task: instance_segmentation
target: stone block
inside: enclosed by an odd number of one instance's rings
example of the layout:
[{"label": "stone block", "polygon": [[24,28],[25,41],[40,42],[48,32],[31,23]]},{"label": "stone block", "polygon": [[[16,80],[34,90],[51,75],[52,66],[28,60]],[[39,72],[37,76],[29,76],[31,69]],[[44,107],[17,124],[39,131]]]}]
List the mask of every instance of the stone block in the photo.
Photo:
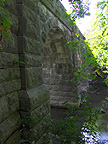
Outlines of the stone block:
[{"label": "stone block", "polygon": [[22,119],[22,120],[27,119],[31,119],[31,120],[28,125],[30,125],[30,127],[34,127],[35,126],[39,123],[40,123],[41,120],[50,113],[50,106],[49,99],[48,101],[41,105],[37,108],[35,110],[26,112],[22,111],[20,111],[20,115]]},{"label": "stone block", "polygon": [[22,131],[18,130],[10,136],[8,140],[6,140],[5,144],[19,144],[19,142],[21,139],[21,132]]},{"label": "stone block", "polygon": [[54,91],[58,91],[59,89],[59,85],[52,85],[53,92]]},{"label": "stone block", "polygon": [[38,67],[42,66],[42,57],[40,56],[35,55],[31,54],[25,54],[25,66],[28,67]]},{"label": "stone block", "polygon": [[19,113],[15,113],[9,117],[4,121],[1,123],[0,124],[0,144],[4,144],[5,141],[18,129],[19,129],[20,125],[20,118]]},{"label": "stone block", "polygon": [[[39,124],[38,122],[38,126],[37,124],[33,129],[34,137],[37,142],[42,136],[43,135],[47,135],[47,137],[48,138],[44,139],[45,140],[43,141],[48,140],[49,129],[49,125],[50,115],[49,113],[47,116],[43,118],[43,119]],[[46,144],[47,144],[47,143],[46,142]]]},{"label": "stone block", "polygon": [[48,84],[46,85],[52,84],[50,82],[50,78],[44,78],[44,80],[43,80],[45,84]]},{"label": "stone block", "polygon": [[64,98],[59,96],[60,95],[55,95],[55,97],[52,93],[50,96],[50,98],[53,102],[54,99],[54,101],[58,101]]},{"label": "stone block", "polygon": [[33,88],[29,90],[28,89],[26,93],[23,89],[20,93],[20,106],[21,110],[26,111],[29,109],[32,110],[36,109],[38,107],[43,104],[47,101],[49,100],[49,92],[45,85],[41,85],[35,88]]},{"label": "stone block", "polygon": [[53,100],[50,99],[50,102],[51,106],[55,106],[53,107],[59,106],[59,101]]},{"label": "stone block", "polygon": [[64,86],[60,85],[59,90],[62,91],[68,92],[72,92],[72,86]]},{"label": "stone block", "polygon": [[11,80],[10,81],[17,79],[20,79],[20,69],[18,68],[5,68],[7,69],[3,68],[5,69],[0,69],[0,82],[7,81]]},{"label": "stone block", "polygon": [[44,15],[42,16],[46,18],[46,12],[47,10],[45,6],[40,2],[38,3],[39,13],[40,17],[42,15]]},{"label": "stone block", "polygon": [[[32,39],[24,36],[25,45],[24,46],[24,53],[29,53],[38,55],[42,55],[41,54],[43,50],[43,46],[41,42],[39,41],[36,40],[38,39]],[[20,40],[20,39],[19,38],[19,40]],[[21,50],[20,49],[20,51],[21,51]]]},{"label": "stone block", "polygon": [[18,80],[8,81],[6,82],[2,82],[0,85],[0,97],[1,97],[7,94],[11,93],[15,91],[17,91],[21,89],[21,82],[18,78]]},{"label": "stone block", "polygon": [[[19,27],[19,21],[17,16],[12,13],[9,13],[10,18],[12,19],[12,23],[13,23],[11,26],[11,32],[15,34],[17,34]],[[16,9],[15,12],[16,14]]]},{"label": "stone block", "polygon": [[38,122],[35,123],[38,123],[46,116],[50,113],[50,104],[49,100],[42,105],[32,112],[33,118],[33,119]]},{"label": "stone block", "polygon": [[76,96],[78,94],[73,94],[72,90],[71,92],[65,92],[67,91],[62,92],[64,91],[59,91],[59,96],[68,97],[70,97],[71,98]]},{"label": "stone block", "polygon": [[3,50],[2,51],[4,52],[16,54],[18,53],[17,40],[17,36],[15,34],[11,34],[9,37],[9,41],[4,43],[3,44]]},{"label": "stone block", "polygon": [[37,12],[38,6],[38,2],[40,1],[36,0],[35,1],[35,3],[33,0],[29,1],[27,0],[23,0],[23,4],[25,5],[34,11]]},{"label": "stone block", "polygon": [[[29,6],[26,6],[24,3],[22,6],[23,12],[23,16],[28,19],[34,23],[36,23],[38,21],[39,23],[39,16],[36,12],[35,10],[34,12],[34,10],[30,8],[30,4]],[[35,5],[35,4],[34,3],[34,5]]]},{"label": "stone block", "polygon": [[[48,114],[44,117],[43,118],[40,122],[36,123],[34,123],[33,127],[31,127],[29,128],[27,123],[25,124],[24,125],[23,129],[22,130],[22,134],[23,138],[29,141],[30,141],[31,138],[32,142],[35,141],[33,142],[37,142],[43,134],[48,133],[49,132],[49,128],[48,125],[49,127],[50,114]],[[29,122],[30,124],[30,121]],[[32,123],[33,125],[33,122]]]},{"label": "stone block", "polygon": [[17,92],[14,93],[10,94],[9,94],[5,96],[0,98],[0,122],[7,118],[8,116],[15,112],[19,110],[19,100]]},{"label": "stone block", "polygon": [[10,0],[9,0],[7,6],[8,6],[7,9],[10,9],[8,10],[16,15],[17,14],[16,7],[16,1]]},{"label": "stone block", "polygon": [[22,0],[16,0],[17,5],[18,4],[22,4]]},{"label": "stone block", "polygon": [[55,84],[59,85],[61,82],[61,80],[57,79],[55,79]]},{"label": "stone block", "polygon": [[39,25],[36,24],[38,23],[34,23],[32,22],[28,19],[25,20],[27,20],[26,23],[26,28],[24,32],[23,33],[25,34],[23,35],[33,39],[38,40],[40,39],[40,29]]},{"label": "stone block", "polygon": [[51,96],[51,95],[56,96],[60,95],[59,94],[59,91],[54,91],[52,88],[50,91],[50,98]]},{"label": "stone block", "polygon": [[9,94],[7,95],[8,101],[8,108],[9,114],[11,114],[19,110],[19,99],[18,94],[19,93],[15,92],[11,94]]},{"label": "stone block", "polygon": [[43,83],[42,74],[42,68],[40,67],[29,67],[31,68],[27,68],[25,69],[26,75],[26,79],[27,89],[33,88],[42,84]]},{"label": "stone block", "polygon": [[49,72],[45,72],[44,74],[44,78],[46,78],[50,77],[50,73]]},{"label": "stone block", "polygon": [[9,114],[8,110],[9,112],[8,107],[7,97],[1,97],[0,100],[0,122],[3,121],[7,116],[8,118],[8,112]]},{"label": "stone block", "polygon": [[0,54],[0,68],[14,67],[19,66],[17,65],[16,64],[15,62],[19,61],[19,57],[18,54],[14,54],[2,52]]},{"label": "stone block", "polygon": [[55,84],[55,79],[51,78],[50,79],[49,85],[50,84],[51,85],[55,85],[56,83]]}]

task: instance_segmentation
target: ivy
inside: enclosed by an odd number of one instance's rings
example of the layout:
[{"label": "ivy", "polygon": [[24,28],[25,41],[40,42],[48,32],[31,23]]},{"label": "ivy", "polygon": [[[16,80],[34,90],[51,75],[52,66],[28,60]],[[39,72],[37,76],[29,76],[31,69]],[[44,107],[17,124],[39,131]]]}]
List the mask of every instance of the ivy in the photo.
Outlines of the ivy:
[{"label": "ivy", "polygon": [[10,29],[10,28],[13,23],[12,24],[12,20],[9,16],[9,13],[7,9],[6,10],[5,5],[9,2],[6,0],[0,0],[0,46],[2,46],[2,44],[4,41],[4,40],[8,41],[9,40],[9,36],[11,32]]}]

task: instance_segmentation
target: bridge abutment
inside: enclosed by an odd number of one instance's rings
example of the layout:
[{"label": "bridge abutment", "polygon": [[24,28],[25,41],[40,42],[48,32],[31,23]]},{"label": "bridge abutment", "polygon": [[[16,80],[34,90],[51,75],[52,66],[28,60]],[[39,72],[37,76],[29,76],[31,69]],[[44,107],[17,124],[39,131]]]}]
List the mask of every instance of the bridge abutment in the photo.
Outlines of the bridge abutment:
[{"label": "bridge abutment", "polygon": [[[1,60],[0,67],[0,105],[0,144],[12,144],[17,143],[20,139],[31,141],[35,141],[36,144],[48,144],[51,137],[48,128],[48,122],[50,118],[50,105],[56,107],[64,107],[63,103],[67,101],[71,104],[75,104],[73,102],[78,95],[79,97],[78,90],[78,86],[76,82],[72,83],[70,80],[73,78],[74,74],[72,70],[77,64],[77,55],[73,54],[69,48],[64,46],[67,43],[65,42],[77,39],[75,35],[76,29],[78,30],[77,26],[70,27],[57,11],[56,7],[52,6],[48,6],[45,2],[49,2],[45,0],[20,0],[12,1],[14,0],[9,0],[7,8],[9,10],[13,23],[11,30],[12,34],[11,34],[9,42],[4,45],[3,49],[0,53]],[[66,13],[64,8],[60,3],[60,7],[63,13]],[[76,87],[74,89],[77,93],[73,94],[72,86]],[[79,100],[75,103],[79,106]]]}]

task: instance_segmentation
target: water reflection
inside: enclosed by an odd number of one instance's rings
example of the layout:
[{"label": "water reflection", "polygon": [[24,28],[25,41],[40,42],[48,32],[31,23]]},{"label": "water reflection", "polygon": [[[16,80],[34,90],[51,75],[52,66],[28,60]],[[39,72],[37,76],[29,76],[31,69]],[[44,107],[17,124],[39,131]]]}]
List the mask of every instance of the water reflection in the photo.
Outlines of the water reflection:
[{"label": "water reflection", "polygon": [[108,113],[100,115],[99,119],[98,119],[96,124],[98,125],[100,130],[97,134],[95,139],[93,141],[93,136],[88,135],[87,133],[83,133],[83,134],[85,137],[85,142],[86,140],[85,144],[108,144]]},{"label": "water reflection", "polygon": [[108,113],[101,115],[100,116],[100,117],[98,121],[97,122],[98,125],[101,131],[100,134],[99,139],[100,141],[106,143],[104,144],[108,144]]}]

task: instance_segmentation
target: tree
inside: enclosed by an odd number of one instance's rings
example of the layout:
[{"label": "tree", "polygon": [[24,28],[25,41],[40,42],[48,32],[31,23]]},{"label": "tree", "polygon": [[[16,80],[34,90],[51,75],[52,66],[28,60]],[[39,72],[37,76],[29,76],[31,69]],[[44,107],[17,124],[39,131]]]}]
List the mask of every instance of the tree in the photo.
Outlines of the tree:
[{"label": "tree", "polygon": [[[104,73],[108,73],[108,1],[106,0],[101,1],[103,2],[98,2],[97,5],[97,11],[95,16],[92,21],[91,26],[91,28],[87,35],[88,41],[90,45],[90,49],[91,49],[94,56],[101,69],[103,69],[104,75],[108,75]],[[104,81],[105,81],[107,85],[108,83],[108,76],[106,76]],[[101,76],[101,73],[100,74]]]}]

